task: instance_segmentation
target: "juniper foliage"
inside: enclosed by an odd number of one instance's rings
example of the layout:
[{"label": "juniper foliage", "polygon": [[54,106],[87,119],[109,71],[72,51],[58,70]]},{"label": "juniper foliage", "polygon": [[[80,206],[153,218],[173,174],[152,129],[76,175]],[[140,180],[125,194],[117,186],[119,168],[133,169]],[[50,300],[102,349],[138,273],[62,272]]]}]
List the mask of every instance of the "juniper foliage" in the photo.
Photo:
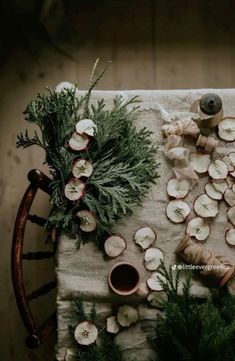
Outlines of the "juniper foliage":
[{"label": "juniper foliage", "polygon": [[[96,312],[95,304],[94,303],[90,313],[86,315],[83,302],[81,298],[76,298],[73,303],[74,303],[74,310],[73,314],[69,317],[69,327],[73,341],[75,347],[76,345],[76,351],[75,360],[78,361],[124,361],[124,356],[122,351],[120,347],[116,344],[114,339],[114,335],[108,333],[104,327],[104,323],[99,317]],[[74,330],[78,323],[79,323],[85,320],[90,321],[98,328],[99,334],[99,342],[90,345],[85,347],[79,346],[74,338]]]},{"label": "juniper foliage", "polygon": [[[47,94],[39,94],[28,106],[25,112],[26,120],[37,125],[40,130],[30,137],[27,131],[18,135],[17,147],[25,148],[36,145],[45,150],[45,162],[49,166],[53,181],[51,185],[52,193],[51,199],[53,207],[46,224],[47,229],[56,227],[59,232],[63,231],[71,236],[81,235],[78,221],[74,215],[78,209],[88,209],[96,214],[98,223],[95,239],[99,244],[105,235],[111,232],[116,222],[120,217],[131,214],[135,208],[143,199],[151,185],[158,176],[158,165],[155,160],[156,147],[152,145],[150,140],[151,132],[144,127],[140,130],[136,129],[133,123],[135,118],[139,100],[135,97],[124,103],[122,96],[114,97],[112,109],[106,109],[104,100],[100,100],[95,104],[90,104],[91,91],[105,71],[104,68],[94,81],[91,76],[88,93],[77,98],[75,89],[65,89],[57,93],[47,87]],[[93,164],[94,171],[86,183],[85,197],[80,201],[73,203],[66,199],[64,195],[64,188],[71,175],[72,166],[75,158],[84,158],[90,160]],[[71,134],[75,129],[76,123],[83,118],[90,118],[97,124],[97,130],[94,138],[90,143],[87,151],[79,152],[70,151],[67,146]],[[81,237],[85,239],[85,234]]]},{"label": "juniper foliage", "polygon": [[179,296],[179,272],[174,275],[171,270],[167,270],[162,264],[160,272],[166,277],[166,281],[163,281],[163,286],[168,296],[168,300],[163,302],[163,315],[158,315],[153,334],[149,339],[151,345],[156,352],[156,357],[151,361],[166,361],[170,360],[181,361],[206,361],[210,360],[217,361],[234,361],[235,347],[235,305],[234,298],[224,289],[211,288],[210,298],[202,299],[192,296],[191,291],[191,274],[189,274],[183,286],[183,293]]}]

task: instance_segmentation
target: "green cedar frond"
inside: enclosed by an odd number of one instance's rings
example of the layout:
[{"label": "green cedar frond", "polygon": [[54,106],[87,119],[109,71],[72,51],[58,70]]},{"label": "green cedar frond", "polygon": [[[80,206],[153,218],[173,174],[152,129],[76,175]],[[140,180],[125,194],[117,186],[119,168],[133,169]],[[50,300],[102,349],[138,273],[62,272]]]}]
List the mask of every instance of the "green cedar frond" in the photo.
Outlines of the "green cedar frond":
[{"label": "green cedar frond", "polygon": [[19,147],[26,148],[33,145],[36,145],[46,150],[46,148],[40,139],[36,131],[34,132],[34,136],[30,138],[28,134],[28,132],[26,129],[25,134],[24,136],[23,133],[19,133],[21,134],[17,136],[17,140],[16,145],[19,149]]},{"label": "green cedar frond", "polygon": [[[80,298],[75,298],[73,301],[73,310],[72,314],[64,318],[69,322],[68,326],[74,345],[77,346],[76,353],[76,360],[79,361],[124,361],[124,356],[123,352],[120,347],[116,343],[113,335],[109,334],[106,330],[104,323],[97,314],[95,304],[93,304],[91,310],[90,314],[86,314],[84,307],[83,300]],[[99,332],[99,342],[92,344],[88,346],[84,347],[79,346],[74,338],[74,331],[77,325],[84,320],[90,321],[98,328]]]},{"label": "green cedar frond", "polygon": [[[151,132],[144,127],[140,130],[135,129],[134,122],[139,101],[136,96],[125,102],[121,96],[115,96],[112,109],[106,109],[104,100],[100,100],[96,103],[90,104],[91,91],[104,73],[104,68],[96,78],[92,75],[88,92],[83,96],[77,97],[76,89],[64,89],[58,93],[47,88],[47,94],[39,94],[28,106],[25,112],[26,120],[38,126],[41,132],[41,140],[37,132],[31,138],[26,131],[25,135],[19,134],[17,141],[17,147],[25,148],[36,144],[45,150],[45,161],[48,165],[52,176],[51,188],[52,192],[51,200],[53,208],[46,224],[47,229],[56,227],[59,233],[63,231],[70,235],[77,235],[86,238],[81,233],[78,220],[75,215],[79,209],[88,209],[96,214],[98,223],[97,231],[95,239],[98,244],[103,242],[105,235],[110,233],[118,219],[126,215],[130,215],[141,202],[158,176],[158,165],[155,159],[156,155],[156,147],[151,144]],[[89,159],[93,165],[93,173],[86,183],[85,196],[75,205],[64,196],[64,188],[71,175],[73,163],[76,158]],[[90,143],[86,152],[73,152],[68,149],[68,142],[77,122],[85,116],[89,116],[98,126],[94,137]]]}]

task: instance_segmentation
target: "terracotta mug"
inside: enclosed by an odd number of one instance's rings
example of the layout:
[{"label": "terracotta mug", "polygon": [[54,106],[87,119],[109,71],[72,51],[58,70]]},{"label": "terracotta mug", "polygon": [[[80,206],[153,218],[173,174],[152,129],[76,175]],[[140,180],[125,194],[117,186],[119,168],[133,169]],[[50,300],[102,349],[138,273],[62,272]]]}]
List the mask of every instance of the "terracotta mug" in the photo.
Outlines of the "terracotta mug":
[{"label": "terracotta mug", "polygon": [[140,278],[139,273],[135,266],[128,262],[119,262],[114,265],[111,269],[109,273],[108,280],[110,288],[117,294],[119,295],[126,296],[130,295],[138,291],[140,283]]}]

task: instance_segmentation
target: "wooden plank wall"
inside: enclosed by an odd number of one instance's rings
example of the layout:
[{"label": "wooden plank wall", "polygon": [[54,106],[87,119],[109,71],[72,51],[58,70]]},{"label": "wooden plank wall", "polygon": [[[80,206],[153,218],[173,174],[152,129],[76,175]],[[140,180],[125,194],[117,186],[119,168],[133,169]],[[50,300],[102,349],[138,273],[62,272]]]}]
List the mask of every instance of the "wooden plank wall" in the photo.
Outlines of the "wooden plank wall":
[{"label": "wooden plank wall", "polygon": [[[0,98],[0,158],[1,165],[0,180],[0,222],[1,241],[0,264],[1,273],[0,292],[1,303],[0,308],[0,341],[1,359],[5,361],[26,361],[53,360],[54,339],[37,351],[27,351],[24,345],[25,331],[18,314],[12,290],[10,274],[10,248],[14,221],[20,200],[27,184],[26,175],[31,168],[39,168],[49,172],[42,164],[43,154],[36,149],[15,150],[16,135],[26,127],[22,112],[28,103],[44,85],[54,86],[62,80],[79,81],[80,88],[86,88],[92,65],[98,56],[101,60],[101,65],[110,59],[113,63],[99,85],[99,89],[168,89],[213,87],[220,88],[234,87],[235,75],[235,27],[235,2],[227,0],[206,0],[200,1],[188,0],[131,1],[126,5],[109,7],[98,27],[80,43],[79,32],[73,34],[73,41],[78,41],[79,46],[70,49],[68,57],[62,49],[54,47],[45,34],[37,29],[26,5],[21,12],[16,13],[22,5],[21,1],[12,0],[8,2],[17,15],[14,22],[8,12],[1,12],[1,64],[0,73],[1,77]],[[53,273],[53,267],[43,262],[38,265],[26,265],[25,270],[28,288],[32,288],[44,281]],[[28,249],[40,248],[44,236],[36,229],[31,229],[26,245]],[[33,303],[38,320],[54,306],[54,299],[48,297],[43,304]],[[43,198],[38,202],[37,207],[40,214],[46,213],[48,209],[47,199]],[[83,28],[79,29],[81,36],[87,33],[87,27],[92,26],[91,20],[85,21],[86,13],[84,13]],[[30,0],[23,3],[32,6]]]}]

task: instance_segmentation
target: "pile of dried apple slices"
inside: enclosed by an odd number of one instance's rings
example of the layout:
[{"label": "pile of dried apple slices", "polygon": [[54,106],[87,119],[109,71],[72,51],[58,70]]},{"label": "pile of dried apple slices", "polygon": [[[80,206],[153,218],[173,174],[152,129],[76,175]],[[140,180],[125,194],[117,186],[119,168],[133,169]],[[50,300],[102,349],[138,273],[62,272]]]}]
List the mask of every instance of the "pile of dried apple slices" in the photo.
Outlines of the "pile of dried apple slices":
[{"label": "pile of dried apple slices", "polygon": [[[186,228],[186,233],[194,237],[199,241],[203,241],[207,239],[210,233],[210,226],[207,222],[216,217],[219,211],[219,201],[224,200],[229,207],[227,214],[228,219],[235,227],[235,152],[232,152],[227,155],[212,161],[210,156],[212,155],[196,153],[190,155],[190,163],[193,168],[198,174],[207,175],[209,176],[209,180],[205,186],[205,193],[198,195],[194,202],[193,209],[196,215],[197,216],[189,221]],[[166,215],[173,223],[181,223],[186,220],[191,211],[189,205],[183,200],[187,195],[190,188],[190,183],[185,179],[179,180],[176,178],[168,180],[167,189],[167,193],[170,199],[166,208]],[[235,230],[231,229],[226,232],[225,237],[228,244],[235,245]]]},{"label": "pile of dried apple slices", "polygon": [[[81,152],[86,151],[89,143],[94,136],[97,127],[93,120],[89,119],[83,119],[76,123],[76,132],[73,133],[68,143],[68,147],[74,152],[79,152],[79,155],[74,162],[72,170],[72,176],[66,185],[64,191],[65,197],[71,201],[75,202],[80,200],[85,194],[86,180],[92,175],[93,171],[93,167],[92,163],[88,160],[81,158]],[[84,232],[91,232],[95,230],[97,226],[97,222],[95,214],[87,210],[79,210],[76,215],[80,221],[80,229]]]},{"label": "pile of dried apple slices", "polygon": [[153,245],[157,238],[157,234],[153,230],[151,227],[142,227],[135,232],[134,236],[134,240],[137,245],[141,247],[144,252],[144,264],[146,269],[151,272],[150,276],[147,281],[147,287],[151,290],[148,295],[147,299],[152,307],[159,307],[160,304],[159,301],[166,297],[165,293],[162,286],[163,277],[157,270],[164,259],[164,255],[163,251],[159,248],[154,246]]}]

